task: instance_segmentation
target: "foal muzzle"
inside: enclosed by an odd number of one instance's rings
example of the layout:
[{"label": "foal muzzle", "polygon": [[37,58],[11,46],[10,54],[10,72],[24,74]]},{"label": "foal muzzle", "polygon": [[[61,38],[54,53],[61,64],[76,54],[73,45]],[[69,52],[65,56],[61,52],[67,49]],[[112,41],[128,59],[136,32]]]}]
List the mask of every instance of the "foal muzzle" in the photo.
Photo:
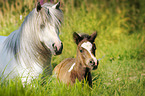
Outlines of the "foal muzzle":
[{"label": "foal muzzle", "polygon": [[97,69],[99,62],[99,60],[95,59],[96,60],[92,59],[89,61],[90,66],[91,65],[93,69],[93,70]]},{"label": "foal muzzle", "polygon": [[97,60],[97,65],[95,61],[93,64],[93,70],[97,69],[99,64],[99,60]]}]

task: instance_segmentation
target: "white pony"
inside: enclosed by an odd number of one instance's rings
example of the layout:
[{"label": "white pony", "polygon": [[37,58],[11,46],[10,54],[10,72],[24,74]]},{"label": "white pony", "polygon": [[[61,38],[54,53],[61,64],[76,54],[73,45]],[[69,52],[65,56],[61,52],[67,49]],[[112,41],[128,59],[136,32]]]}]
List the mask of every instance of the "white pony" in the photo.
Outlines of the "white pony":
[{"label": "white pony", "polygon": [[48,74],[52,74],[51,59],[52,55],[57,55],[61,54],[63,47],[62,43],[59,38],[59,28],[63,20],[63,14],[61,10],[59,9],[60,3],[60,2],[54,5],[49,3],[41,4],[38,2],[37,6],[31,11],[25,19],[20,28],[17,30],[11,33],[8,37],[2,36],[0,36],[0,78],[9,78],[7,79],[13,78],[17,76],[21,76],[22,78],[22,82],[26,81],[26,77],[27,78],[29,82],[32,78],[35,78],[44,71],[44,73]]}]

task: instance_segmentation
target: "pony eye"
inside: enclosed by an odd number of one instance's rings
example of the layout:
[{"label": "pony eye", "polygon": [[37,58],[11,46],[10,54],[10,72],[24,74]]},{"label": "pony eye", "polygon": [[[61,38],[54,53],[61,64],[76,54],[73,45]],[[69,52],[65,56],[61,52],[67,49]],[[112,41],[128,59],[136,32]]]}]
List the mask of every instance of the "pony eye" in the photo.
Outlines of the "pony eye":
[{"label": "pony eye", "polygon": [[81,54],[83,51],[84,50],[80,50]]},{"label": "pony eye", "polygon": [[40,26],[41,29],[44,29],[45,27],[44,23],[43,25],[42,23]]}]

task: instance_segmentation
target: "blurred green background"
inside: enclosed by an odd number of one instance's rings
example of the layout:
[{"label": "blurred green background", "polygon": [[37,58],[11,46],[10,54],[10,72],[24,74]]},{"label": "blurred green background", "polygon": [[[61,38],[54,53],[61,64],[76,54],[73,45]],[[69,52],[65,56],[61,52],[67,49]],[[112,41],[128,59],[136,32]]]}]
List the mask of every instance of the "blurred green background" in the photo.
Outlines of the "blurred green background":
[{"label": "blurred green background", "polygon": [[[111,95],[120,96],[120,95],[127,96],[145,96],[145,43],[145,1],[143,0],[60,0],[61,4],[61,8],[64,14],[64,23],[62,24],[60,38],[64,45],[63,53],[59,56],[53,56],[52,63],[53,67],[60,63],[63,59],[72,57],[76,57],[76,45],[73,40],[72,35],[74,31],[81,33],[85,33],[90,34],[97,30],[98,36],[95,41],[97,46],[96,55],[97,60],[103,56],[105,56],[100,62],[100,64],[97,70],[92,71],[93,79],[93,88],[89,89],[79,83],[74,86],[67,86],[60,83],[52,82],[44,86],[40,86],[39,82],[35,81],[32,83],[34,86],[29,85],[22,88],[22,83],[18,80],[13,81],[13,80],[6,83],[0,83],[1,87],[0,88],[0,95],[15,95],[13,96],[24,94],[22,95],[27,95],[31,96],[36,95],[40,96],[43,95],[60,95],[85,96],[108,95],[113,96]],[[38,0],[0,0],[0,35],[7,36],[13,31],[19,28],[24,20],[24,19],[35,6]],[[43,0],[49,2],[56,3],[58,0]]]}]

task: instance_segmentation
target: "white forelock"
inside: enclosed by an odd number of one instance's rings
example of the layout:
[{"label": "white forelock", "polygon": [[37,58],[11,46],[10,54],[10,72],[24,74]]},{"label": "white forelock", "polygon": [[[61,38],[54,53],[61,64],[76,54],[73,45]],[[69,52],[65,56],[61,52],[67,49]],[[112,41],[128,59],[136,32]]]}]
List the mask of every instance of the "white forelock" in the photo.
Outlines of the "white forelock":
[{"label": "white forelock", "polygon": [[95,62],[97,60],[94,55],[93,56],[91,52],[92,46],[93,45],[89,42],[85,42],[80,46],[85,49],[86,49],[94,60]]},{"label": "white forelock", "polygon": [[89,42],[85,42],[80,46],[82,47],[89,51],[91,51],[92,48],[92,44]]}]

